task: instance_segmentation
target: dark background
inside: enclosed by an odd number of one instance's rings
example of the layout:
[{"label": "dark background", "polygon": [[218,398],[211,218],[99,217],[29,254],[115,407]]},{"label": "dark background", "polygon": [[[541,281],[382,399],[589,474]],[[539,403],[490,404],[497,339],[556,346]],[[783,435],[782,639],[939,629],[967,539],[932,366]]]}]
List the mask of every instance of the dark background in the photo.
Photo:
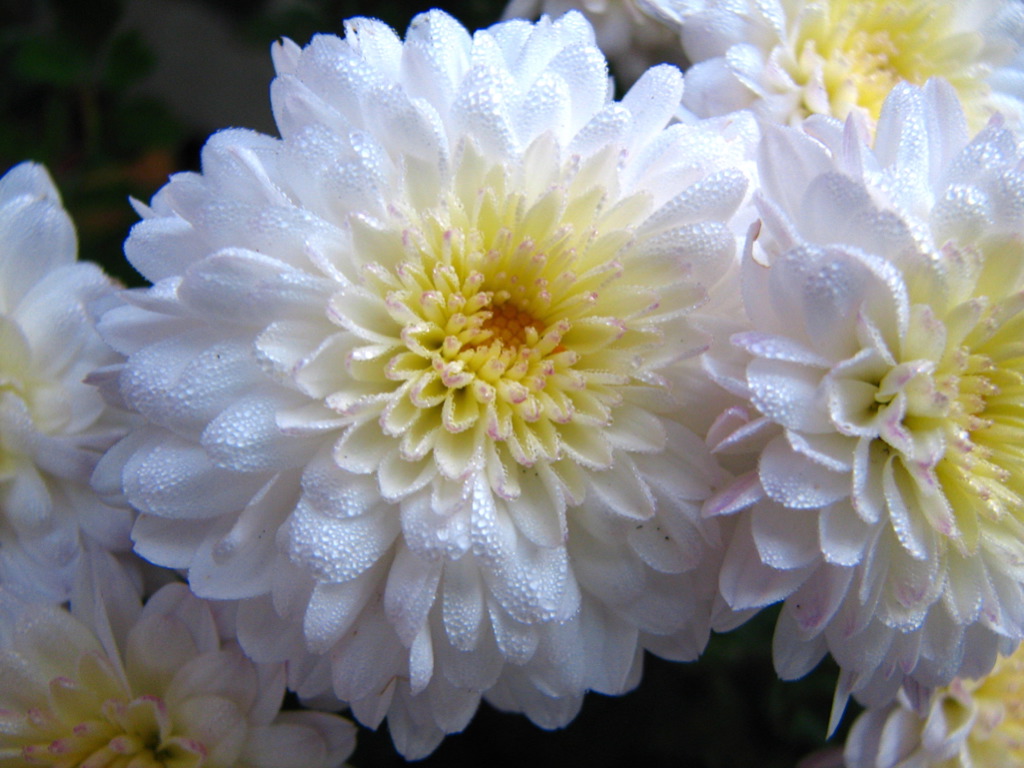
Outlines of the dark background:
[{"label": "dark background", "polygon": [[[424,2],[369,3],[341,0],[305,3],[291,0],[0,0],[0,173],[24,158],[46,163],[61,190],[79,232],[81,258],[97,261],[129,286],[142,283],[122,256],[121,245],[136,217],[126,200],[130,195],[146,202],[174,170],[198,170],[198,153],[208,134],[220,127],[242,126],[274,133],[267,88],[273,75],[269,45],[284,35],[304,45],[315,31],[341,33],[341,20],[356,15],[375,15],[402,31],[414,14],[431,7]],[[836,670],[829,663],[797,683],[781,683],[772,672],[770,648],[775,611],[766,612],[734,633],[714,637],[699,663],[675,664],[648,657],[641,688],[625,697],[589,696],[580,715],[566,730],[541,732],[521,716],[499,713],[484,705],[465,734],[450,736],[422,766],[521,766],[537,760],[598,768],[628,765],[685,768],[790,768],[803,756],[822,748]],[[370,768],[402,764],[383,727],[379,732],[361,731],[353,765]],[[501,0],[449,0],[442,6],[471,29],[495,22],[502,11]]]}]

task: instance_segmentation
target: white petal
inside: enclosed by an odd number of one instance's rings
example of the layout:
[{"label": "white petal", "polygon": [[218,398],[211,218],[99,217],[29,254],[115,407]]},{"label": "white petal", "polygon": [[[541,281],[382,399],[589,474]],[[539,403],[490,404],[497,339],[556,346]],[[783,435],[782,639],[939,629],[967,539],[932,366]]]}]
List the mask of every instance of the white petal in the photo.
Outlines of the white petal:
[{"label": "white petal", "polygon": [[819,634],[808,637],[800,631],[799,626],[786,609],[792,602],[788,601],[778,619],[773,637],[773,662],[778,675],[782,680],[796,680],[804,676],[820,662],[827,652],[827,645],[825,637]]},{"label": "white petal", "polygon": [[630,519],[639,520],[648,520],[654,513],[654,501],[650,491],[632,459],[624,452],[618,452],[610,469],[589,475],[590,487],[596,498],[605,504],[614,513]]},{"label": "white petal", "polygon": [[759,475],[762,486],[769,497],[783,505],[795,509],[816,509],[834,502],[848,495],[850,491],[850,479],[845,473],[840,473],[808,460],[802,455],[794,451],[788,442],[781,438],[775,438],[762,453],[759,465]]},{"label": "white petal", "polygon": [[761,413],[787,428],[815,432],[824,432],[831,429],[825,410],[824,396],[820,389],[822,374],[819,370],[779,360],[755,359],[747,368],[747,379],[752,401]]},{"label": "white petal", "polygon": [[211,422],[203,432],[201,443],[213,461],[222,467],[242,472],[256,472],[270,470],[278,470],[303,464],[309,458],[313,448],[309,443],[286,434],[278,427],[276,418],[278,411],[283,410],[281,403],[275,399],[254,397],[237,400]]},{"label": "white petal", "polygon": [[205,518],[241,509],[266,481],[263,477],[251,475],[241,475],[216,467],[200,447],[179,438],[161,429],[151,427],[144,430],[145,439],[123,468],[124,491],[131,503],[142,512],[169,517],[190,518]]},{"label": "white petal", "polygon": [[470,651],[478,646],[484,615],[484,591],[477,565],[467,556],[456,561],[447,563],[444,570],[442,593],[443,600],[442,605],[444,627],[451,645],[460,651]]},{"label": "white petal", "polygon": [[385,612],[401,640],[416,653],[415,642],[422,642],[417,638],[426,628],[427,615],[436,598],[438,585],[442,571],[441,560],[426,560],[416,555],[406,547],[400,546],[391,565],[384,597]]},{"label": "white petal", "polygon": [[376,590],[381,568],[378,566],[357,578],[339,583],[318,583],[314,588],[304,617],[303,632],[311,650],[322,653],[330,649],[333,644],[352,627],[358,615]]},{"label": "white petal", "polygon": [[3,277],[4,306],[8,312],[17,306],[17,300],[48,273],[59,267],[73,262],[78,247],[72,223],[60,204],[59,197],[42,166],[23,165],[13,171],[16,176],[36,175],[37,181],[15,188],[13,180],[0,201],[0,230],[4,237],[4,252],[0,260],[0,273]]},{"label": "white petal", "polygon": [[[253,753],[258,743],[261,747],[269,742],[282,743],[275,738],[278,728],[285,727],[301,728],[306,732],[301,738],[309,746],[314,739],[310,731],[314,732],[316,743],[322,745],[325,754],[321,763],[309,761],[296,761],[296,767],[301,766],[336,768],[351,755],[355,746],[356,730],[352,723],[336,715],[311,711],[301,712],[282,712],[275,719],[267,733],[269,738],[261,743],[255,739],[253,743]],[[273,760],[269,760],[267,768],[276,764]],[[270,756],[282,753],[269,752]],[[301,752],[297,752],[299,756],[303,756]]]},{"label": "white petal", "polygon": [[358,632],[351,631],[334,647],[332,671],[333,689],[338,697],[351,702],[368,697],[378,697],[383,695],[395,676],[404,673],[406,669],[404,658],[408,654],[380,611],[363,615],[358,625]]},{"label": "white petal", "polygon": [[810,565],[820,559],[820,553],[816,524],[819,511],[787,508],[765,501],[755,506],[751,513],[751,529],[762,562],[771,567],[784,570],[800,568]]},{"label": "white petal", "polygon": [[515,664],[522,665],[529,661],[535,653],[540,640],[536,627],[518,621],[513,618],[499,605],[488,601],[488,610],[497,645],[505,659]]},{"label": "white petal", "polygon": [[400,532],[398,516],[387,510],[377,514],[346,518],[336,518],[318,513],[300,501],[289,521],[287,532],[287,550],[290,557],[325,581],[340,582],[353,578],[369,568],[385,555]]},{"label": "white petal", "polygon": [[749,520],[741,517],[726,552],[720,578],[721,591],[727,602],[735,610],[764,606],[785,598],[800,586],[811,572],[807,569],[778,570],[763,564],[752,537]]},{"label": "white petal", "polygon": [[259,768],[304,768],[324,765],[327,757],[324,743],[316,732],[296,724],[275,724],[251,729],[247,736],[241,758],[246,764]]},{"label": "white petal", "polygon": [[[237,599],[255,596],[270,590],[274,571],[266,565],[278,561],[276,534],[294,505],[297,493],[297,478],[286,474],[264,488],[237,517],[223,516],[220,521],[222,525],[215,534],[208,536],[196,552],[190,564],[189,579],[194,592],[204,597],[223,599]],[[224,524],[231,525],[225,532]]]},{"label": "white petal", "polygon": [[818,522],[818,533],[821,551],[825,561],[835,565],[852,566],[860,562],[865,548],[871,539],[872,528],[861,519],[846,501],[842,500],[822,509]]}]

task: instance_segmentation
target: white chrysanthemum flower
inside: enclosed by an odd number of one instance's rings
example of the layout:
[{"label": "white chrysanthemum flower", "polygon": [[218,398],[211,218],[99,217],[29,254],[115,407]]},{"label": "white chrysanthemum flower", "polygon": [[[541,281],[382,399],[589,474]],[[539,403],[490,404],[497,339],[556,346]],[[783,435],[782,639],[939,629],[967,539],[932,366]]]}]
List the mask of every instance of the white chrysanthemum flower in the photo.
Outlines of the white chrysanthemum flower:
[{"label": "white chrysanthemum flower", "polygon": [[907,692],[901,690],[897,701],[884,708],[870,709],[861,714],[852,727],[844,749],[845,765],[849,768],[1015,768],[1024,764],[1024,647],[1009,657],[1001,657],[990,674],[979,680],[956,678],[950,686],[938,690],[920,706],[915,706]]},{"label": "white chrysanthemum flower", "polygon": [[655,6],[681,23],[683,49],[694,65],[687,73],[683,105],[701,118],[747,108],[774,122],[794,123],[813,113],[845,119],[852,111],[877,120],[884,98],[898,82],[922,85],[931,77],[943,77],[955,86],[974,129],[980,128],[993,111],[1001,111],[1019,122],[1024,116],[1024,60],[1014,59],[1024,38],[1024,6],[1017,0],[777,0],[652,0]]},{"label": "white chrysanthemum flower", "polygon": [[661,13],[647,0],[510,0],[503,13],[503,19],[516,18],[536,19],[543,14],[558,17],[571,10],[581,11],[593,26],[598,45],[609,61],[620,87],[630,87],[649,67],[662,63],[670,63],[685,68],[687,63],[679,41],[679,25],[676,20]]},{"label": "white chrysanthemum flower", "polygon": [[759,165],[763,187],[755,197],[762,221],[753,229],[741,276],[750,330],[732,337],[744,360],[708,357],[707,369],[750,406],[725,412],[709,437],[720,453],[758,449],[758,466],[707,503],[708,515],[742,512],[723,567],[721,588],[734,609],[751,608],[786,598],[774,639],[777,669],[786,678],[801,676],[829,650],[842,668],[837,704],[852,690],[871,703],[892,697],[905,676],[924,686],[945,685],[956,675],[981,676],[1024,635],[1024,359],[1020,340],[1024,319],[1024,152],[1013,134],[995,122],[970,141],[955,96],[946,84],[933,80],[923,91],[900,85],[885,103],[873,152],[860,141],[852,119],[844,131],[828,119],[807,125],[823,144],[794,129],[776,128],[765,135]]},{"label": "white chrysanthemum flower", "polygon": [[28,599],[57,602],[67,600],[78,555],[83,547],[82,534],[104,548],[128,550],[131,514],[105,505],[89,487],[89,477],[102,452],[124,434],[124,415],[106,406],[96,389],[82,381],[92,371],[123,359],[107,347],[96,331],[90,306],[114,295],[115,287],[96,265],[76,262],[76,235],[51,179],[43,167],[24,162],[0,178],[0,583]]},{"label": "white chrysanthemum flower", "polygon": [[130,261],[154,284],[102,318],[105,336],[129,357],[120,377],[124,400],[150,421],[110,452],[97,477],[122,479],[127,497],[142,513],[133,533],[138,551],[156,563],[189,570],[190,585],[201,596],[239,600],[240,642],[257,659],[289,659],[292,684],[306,697],[330,688],[374,727],[387,714],[394,741],[408,757],[428,753],[445,733],[465,727],[482,694],[551,728],[569,721],[587,688],[617,694],[636,684],[643,647],[674,658],[696,657],[706,640],[715,584],[714,530],[700,522],[699,506],[718,478],[717,468],[678,410],[675,390],[687,388],[682,362],[707,343],[685,318],[734,257],[734,237],[724,223],[745,196],[746,177],[726,165],[749,151],[743,123],[665,127],[679,98],[682,77],[673,66],[651,69],[619,104],[612,101],[605,63],[582,16],[506,22],[471,36],[448,15],[435,11],[415,19],[404,42],[376,20],[350,20],[345,39],[323,34],[303,49],[288,41],[276,47],[273,104],[282,139],[236,130],[216,134],[203,149],[203,174],[178,174],[155,198],[125,245]]},{"label": "white chrysanthemum flower", "polygon": [[114,562],[97,557],[72,600],[72,610],[24,603],[0,590],[0,764],[6,768],[40,766],[182,768],[334,768],[341,765],[353,749],[355,734],[351,723],[335,715],[311,711],[278,713],[285,691],[284,665],[254,665],[224,633],[211,608],[180,584],[166,585],[141,606],[134,588]]}]

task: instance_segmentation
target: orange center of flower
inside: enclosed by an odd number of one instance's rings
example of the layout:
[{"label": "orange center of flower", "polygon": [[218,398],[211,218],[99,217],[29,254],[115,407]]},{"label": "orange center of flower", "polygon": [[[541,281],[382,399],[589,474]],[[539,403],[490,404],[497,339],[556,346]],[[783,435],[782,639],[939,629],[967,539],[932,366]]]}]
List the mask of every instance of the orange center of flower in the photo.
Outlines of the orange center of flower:
[{"label": "orange center of flower", "polygon": [[527,328],[534,333],[543,328],[539,321],[528,312],[520,309],[511,300],[500,303],[495,302],[491,306],[491,315],[485,319],[481,325],[481,329],[491,334],[491,339],[501,342],[503,346],[517,351],[521,347],[527,343]]}]

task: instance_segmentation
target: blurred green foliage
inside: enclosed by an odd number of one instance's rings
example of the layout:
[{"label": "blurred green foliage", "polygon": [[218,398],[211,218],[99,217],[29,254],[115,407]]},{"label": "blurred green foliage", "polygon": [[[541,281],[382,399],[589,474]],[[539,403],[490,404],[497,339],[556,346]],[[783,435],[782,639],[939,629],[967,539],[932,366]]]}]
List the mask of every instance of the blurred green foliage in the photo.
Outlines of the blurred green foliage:
[{"label": "blurred green foliage", "polygon": [[137,32],[123,30],[119,26],[124,4],[118,0],[94,0],[88,3],[59,0],[4,5],[0,34],[0,98],[0,164],[4,169],[26,158],[46,164],[58,184],[78,228],[82,257],[102,263],[111,273],[128,282],[138,281],[121,254],[121,244],[136,216],[126,201],[130,195],[148,198],[187,156],[188,130],[156,100],[133,89],[158,63]]},{"label": "blurred green foliage", "polygon": [[[0,0],[0,172],[26,158],[47,164],[78,227],[82,258],[98,262],[129,286],[142,283],[123,257],[121,245],[137,216],[128,204],[129,196],[147,201],[175,170],[198,170],[200,148],[211,128],[146,89],[147,79],[162,66],[160,58],[141,30],[126,24],[132,0]],[[422,766],[524,765],[542,754],[548,762],[600,767],[630,765],[688,768],[789,768],[809,752],[822,748],[836,670],[827,664],[799,683],[778,682],[771,667],[771,632],[776,612],[768,611],[732,634],[714,637],[699,663],[675,664],[648,658],[641,688],[623,698],[589,696],[577,721],[561,732],[542,732],[522,717],[498,713],[484,706],[466,733],[448,738]],[[219,21],[238,44],[269,59],[269,44],[284,35],[304,44],[315,31],[340,32],[342,19],[361,14],[376,15],[400,31],[429,4],[412,1],[372,5],[352,0],[289,3],[252,0],[190,0]],[[378,733],[362,731],[352,764],[365,768],[402,765],[383,727]],[[503,6],[494,0],[450,0],[443,7],[472,29],[497,21]],[[211,61],[200,76],[216,77],[232,72],[232,60]],[[224,125],[237,124],[226,103]],[[186,91],[194,84],[184,80],[179,86]]]},{"label": "blurred green foliage", "polygon": [[[28,158],[48,166],[78,227],[82,257],[99,262],[127,285],[139,285],[139,278],[124,261],[120,246],[137,217],[126,201],[131,196],[147,201],[175,170],[198,170],[198,151],[212,127],[173,109],[146,87],[147,80],[162,63],[139,29],[131,28],[126,19],[139,17],[129,0],[1,0],[0,11],[0,171]],[[388,3],[372,9],[352,0],[330,0],[326,2],[267,2],[260,0],[194,0],[236,43],[269,60],[269,44],[284,35],[304,44],[315,31],[340,32],[342,19],[371,12],[396,28],[404,29],[413,15],[429,6],[422,3]],[[471,27],[494,23],[502,9],[491,0],[459,0],[446,7]],[[232,73],[231,50],[201,73],[204,78],[224,77]],[[224,104],[225,127],[233,124],[229,104]],[[135,5],[144,7],[148,0],[135,0]],[[155,11],[149,21],[160,24]],[[185,92],[192,83],[180,83]]]}]

